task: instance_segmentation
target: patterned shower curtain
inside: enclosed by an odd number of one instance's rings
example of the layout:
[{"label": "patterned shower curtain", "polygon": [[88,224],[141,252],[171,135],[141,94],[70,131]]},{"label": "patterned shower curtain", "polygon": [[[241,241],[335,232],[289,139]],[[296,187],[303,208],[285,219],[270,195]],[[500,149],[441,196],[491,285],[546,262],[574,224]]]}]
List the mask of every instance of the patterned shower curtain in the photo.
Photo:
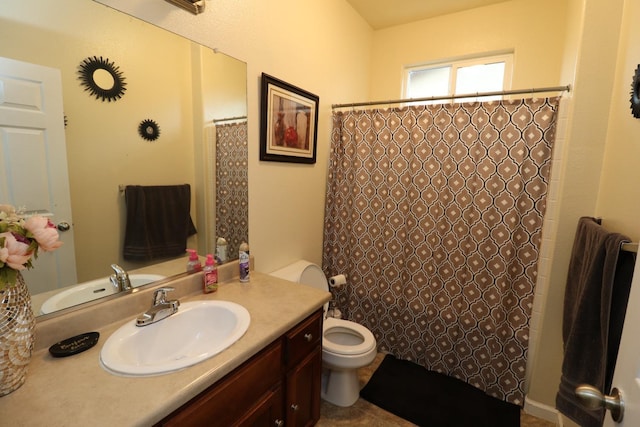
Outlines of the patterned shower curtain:
[{"label": "patterned shower curtain", "polygon": [[247,121],[216,125],[216,181],[215,185],[216,191],[216,237],[224,237],[227,241],[227,256],[233,259],[237,258],[239,247],[242,242],[248,242],[248,170]]},{"label": "patterned shower curtain", "polygon": [[336,293],[344,317],[369,327],[378,341],[379,349],[462,380],[502,400],[523,406],[525,371],[532,304],[559,97],[553,98],[447,104],[334,113],[324,228],[323,269],[327,275],[347,274],[348,285]]}]

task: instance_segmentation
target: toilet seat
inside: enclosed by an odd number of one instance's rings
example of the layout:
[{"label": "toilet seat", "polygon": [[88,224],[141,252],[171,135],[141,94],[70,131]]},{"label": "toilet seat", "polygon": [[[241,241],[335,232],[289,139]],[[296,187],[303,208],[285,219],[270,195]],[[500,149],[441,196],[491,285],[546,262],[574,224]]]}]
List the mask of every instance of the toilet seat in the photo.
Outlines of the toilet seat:
[{"label": "toilet seat", "polygon": [[[327,351],[334,354],[349,356],[364,354],[374,349],[376,345],[376,341],[370,330],[360,324],[347,320],[331,318],[325,318],[323,325],[323,336],[322,345],[323,351]],[[337,333],[342,333],[346,335],[356,336],[363,341],[355,345],[343,344],[330,340],[326,338],[327,332],[332,332]]]}]

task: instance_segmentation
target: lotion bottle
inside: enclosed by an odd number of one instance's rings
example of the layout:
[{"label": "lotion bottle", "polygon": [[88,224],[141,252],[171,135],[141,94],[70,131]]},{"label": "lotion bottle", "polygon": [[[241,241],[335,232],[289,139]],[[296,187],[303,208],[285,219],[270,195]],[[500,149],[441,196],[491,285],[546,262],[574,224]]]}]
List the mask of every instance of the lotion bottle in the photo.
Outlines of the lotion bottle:
[{"label": "lotion bottle", "polygon": [[218,287],[218,279],[217,268],[215,260],[211,254],[207,254],[205,265],[203,269],[204,274],[203,277],[203,289],[204,293],[211,293],[217,291]]},{"label": "lotion bottle", "polygon": [[249,282],[250,278],[249,275],[250,271],[250,267],[249,246],[246,242],[242,242],[239,248],[239,282]]},{"label": "lotion bottle", "polygon": [[198,256],[196,250],[192,249],[185,250],[189,253],[189,257],[186,268],[187,273],[194,273],[198,272],[202,270],[202,266]]},{"label": "lotion bottle", "polygon": [[216,258],[218,262],[219,263],[223,263],[227,262],[227,245],[228,247],[227,241],[223,237],[219,237],[217,240],[216,245]]}]

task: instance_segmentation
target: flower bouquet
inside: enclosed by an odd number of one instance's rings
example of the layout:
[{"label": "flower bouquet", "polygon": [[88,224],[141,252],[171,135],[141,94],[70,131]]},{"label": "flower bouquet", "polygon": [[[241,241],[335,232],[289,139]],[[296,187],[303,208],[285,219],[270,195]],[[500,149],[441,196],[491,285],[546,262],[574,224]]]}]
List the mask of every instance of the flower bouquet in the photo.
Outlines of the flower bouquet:
[{"label": "flower bouquet", "polygon": [[16,284],[18,272],[32,267],[32,260],[37,258],[39,250],[52,251],[60,247],[63,243],[58,240],[58,233],[56,228],[47,218],[40,216],[33,216],[26,218],[20,215],[11,205],[0,205],[0,291]]},{"label": "flower bouquet", "polygon": [[52,251],[63,245],[58,239],[57,229],[48,219],[40,216],[31,216],[26,218],[18,213],[12,206],[0,204],[0,397],[8,394],[19,388],[25,382],[27,369],[34,345],[35,337],[35,319],[31,305],[30,295],[21,271],[32,267],[32,261],[37,258],[39,250]]}]

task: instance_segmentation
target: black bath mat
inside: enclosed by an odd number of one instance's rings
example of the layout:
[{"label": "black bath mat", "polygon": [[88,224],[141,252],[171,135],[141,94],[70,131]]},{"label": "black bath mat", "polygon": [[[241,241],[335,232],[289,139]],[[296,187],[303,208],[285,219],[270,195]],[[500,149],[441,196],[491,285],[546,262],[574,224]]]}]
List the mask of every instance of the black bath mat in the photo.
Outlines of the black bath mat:
[{"label": "black bath mat", "polygon": [[480,390],[459,380],[428,370],[421,366],[411,362],[397,359],[392,355],[387,355],[360,393],[361,397],[381,408],[422,427],[520,427],[520,407],[489,396]]}]

